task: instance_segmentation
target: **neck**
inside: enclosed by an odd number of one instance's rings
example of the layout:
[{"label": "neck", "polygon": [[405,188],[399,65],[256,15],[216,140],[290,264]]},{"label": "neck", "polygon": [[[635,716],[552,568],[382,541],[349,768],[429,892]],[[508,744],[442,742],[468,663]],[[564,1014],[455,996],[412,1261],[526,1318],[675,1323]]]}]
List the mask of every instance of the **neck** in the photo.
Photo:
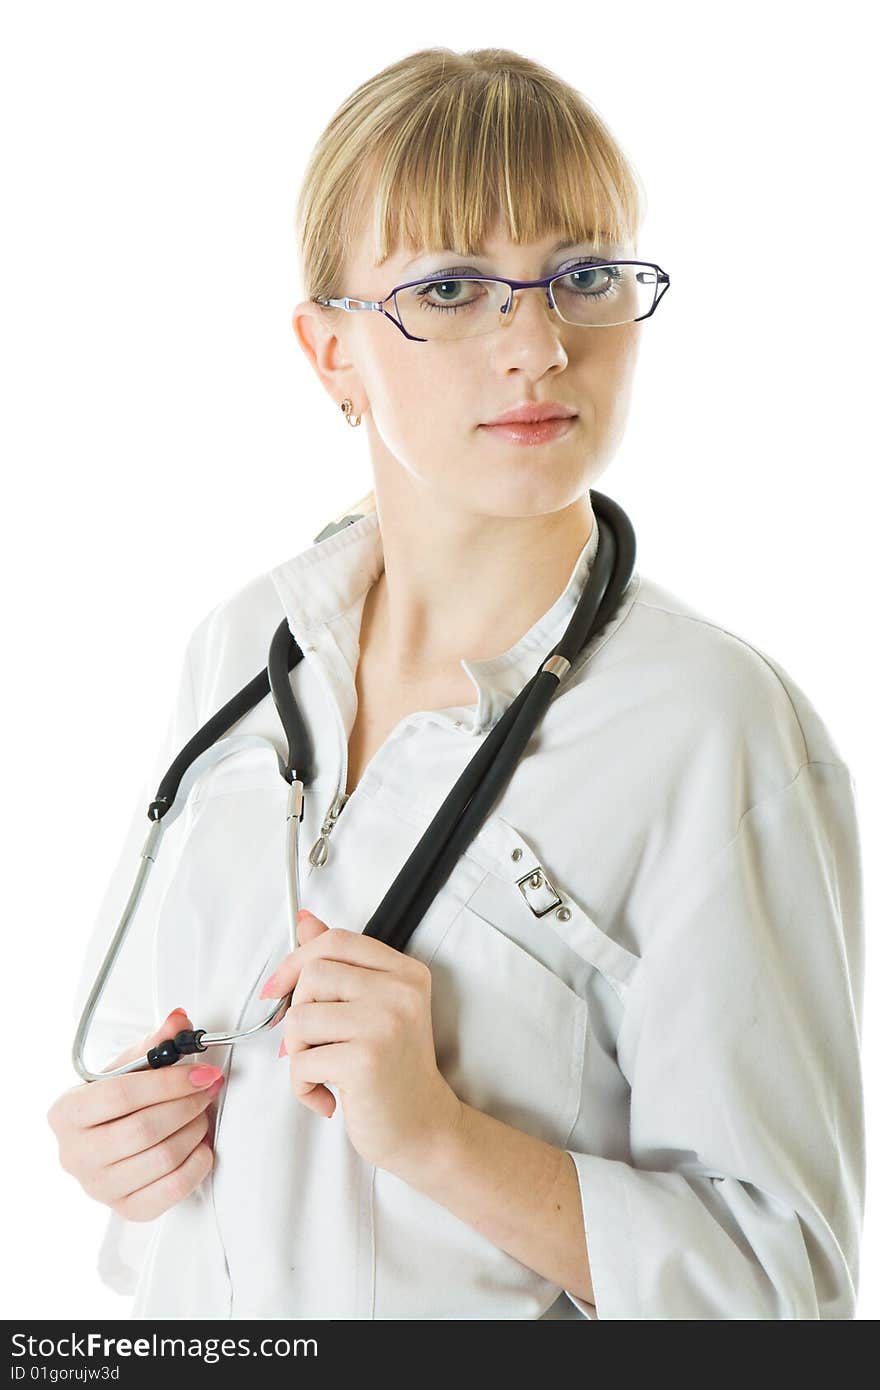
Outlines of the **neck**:
[{"label": "neck", "polygon": [[368,597],[370,626],[387,667],[403,679],[428,679],[458,671],[460,660],[493,659],[514,645],[561,595],[595,522],[588,493],[563,510],[537,517],[489,517],[437,505],[415,491],[405,497],[375,489],[384,553],[384,569]]}]

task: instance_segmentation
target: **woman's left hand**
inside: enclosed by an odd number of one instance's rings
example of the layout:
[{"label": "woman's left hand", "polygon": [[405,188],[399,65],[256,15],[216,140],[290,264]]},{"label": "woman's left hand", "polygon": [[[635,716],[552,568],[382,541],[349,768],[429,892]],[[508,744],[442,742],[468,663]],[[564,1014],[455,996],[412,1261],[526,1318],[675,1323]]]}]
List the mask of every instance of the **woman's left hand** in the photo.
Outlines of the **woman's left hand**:
[{"label": "woman's left hand", "polygon": [[430,1154],[438,1139],[455,1128],[461,1116],[461,1103],[437,1068],[431,1016],[431,975],[428,966],[381,941],[346,929],[332,929],[304,909],[297,917],[298,949],[284,958],[262,990],[260,998],[282,998],[293,989],[290,1007],[284,1015],[284,1041],[294,1095],[319,1114],[331,1117],[337,1101],[323,1081],[338,1086],[349,1140],[365,1160],[389,1171],[417,1162],[421,1153]]}]

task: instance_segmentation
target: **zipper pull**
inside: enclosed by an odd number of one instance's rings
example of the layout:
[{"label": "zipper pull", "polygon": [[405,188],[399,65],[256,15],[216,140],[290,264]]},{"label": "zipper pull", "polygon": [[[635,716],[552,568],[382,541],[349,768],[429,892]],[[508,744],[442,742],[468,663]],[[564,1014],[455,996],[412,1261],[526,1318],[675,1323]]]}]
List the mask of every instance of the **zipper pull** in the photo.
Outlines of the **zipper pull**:
[{"label": "zipper pull", "polygon": [[308,858],[311,864],[316,868],[324,865],[327,861],[329,854],[329,837],[340,814],[350,795],[343,794],[336,797],[329,810],[321,828],[321,834],[310,850]]}]

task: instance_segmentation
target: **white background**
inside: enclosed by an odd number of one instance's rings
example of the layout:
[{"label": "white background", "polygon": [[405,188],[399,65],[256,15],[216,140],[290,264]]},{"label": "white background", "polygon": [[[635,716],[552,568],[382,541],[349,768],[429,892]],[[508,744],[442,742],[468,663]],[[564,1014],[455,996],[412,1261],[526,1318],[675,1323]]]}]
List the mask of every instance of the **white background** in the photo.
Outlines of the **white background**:
[{"label": "white background", "polygon": [[[94,1262],[106,1215],[59,1166],[45,1111],[76,1078],[68,1059],[75,1025],[71,1000],[84,942],[170,707],[186,637],[208,609],[260,572],[294,554],[371,483],[364,431],[352,432],[313,375],[293,335],[289,314],[299,298],[293,227],[294,202],[309,152],[334,110],[356,85],[392,61],[424,46],[512,48],[545,64],[582,91],[619,138],[645,183],[649,208],[638,251],[668,271],[672,286],[645,329],[627,437],[599,485],[628,511],[638,534],[638,568],[781,662],[814,703],[855,776],[864,856],[868,968],[864,1044],[867,1091],[876,1090],[878,976],[872,929],[877,898],[876,579],[876,108],[867,104],[875,75],[867,5],[634,3],[612,10],[579,2],[539,12],[496,3],[412,7],[241,3],[31,3],[5,7],[0,35],[2,158],[3,599],[5,770],[3,793],[5,1039],[3,1316],[25,1318],[127,1316],[129,1303],[100,1284]],[[869,1188],[858,1317],[880,1314],[876,1190]],[[869,1171],[876,1181],[876,1105],[869,1110]]]}]

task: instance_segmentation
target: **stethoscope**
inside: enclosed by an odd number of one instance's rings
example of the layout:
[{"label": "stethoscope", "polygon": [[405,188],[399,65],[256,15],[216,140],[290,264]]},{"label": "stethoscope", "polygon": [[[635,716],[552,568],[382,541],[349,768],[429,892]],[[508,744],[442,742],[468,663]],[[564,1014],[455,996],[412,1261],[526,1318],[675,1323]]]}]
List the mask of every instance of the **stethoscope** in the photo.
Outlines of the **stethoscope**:
[{"label": "stethoscope", "polygon": [[[298,843],[306,790],[314,780],[309,736],[293,696],[289,673],[304,656],[284,617],[272,637],[267,666],[199,729],[170,765],[147,812],[151,825],[142,849],[136,879],[82,1013],[72,1051],[74,1068],[86,1082],[172,1064],[184,1056],[205,1051],[209,1046],[234,1044],[261,1032],[290,1004],[292,990],[258,1025],[239,1031],[223,1033],[184,1029],[135,1060],[109,1071],[92,1072],[82,1058],[92,1019],[134,916],[165,831],[183,811],[192,785],[211,767],[234,753],[257,746],[273,751],[282,777],[289,784],[284,842],[290,950],[297,948],[296,920],[299,907]],[[590,489],[591,505],[600,525],[598,545],[587,582],[561,640],[485,737],[363,930],[401,951],[508,783],[534,731],[578,655],[615,613],[633,574],[636,550],[634,530],[623,509],[603,493]],[[270,739],[256,734],[223,735],[271,692],[288,743],[285,760]],[[351,516],[333,530],[358,519]]]}]

